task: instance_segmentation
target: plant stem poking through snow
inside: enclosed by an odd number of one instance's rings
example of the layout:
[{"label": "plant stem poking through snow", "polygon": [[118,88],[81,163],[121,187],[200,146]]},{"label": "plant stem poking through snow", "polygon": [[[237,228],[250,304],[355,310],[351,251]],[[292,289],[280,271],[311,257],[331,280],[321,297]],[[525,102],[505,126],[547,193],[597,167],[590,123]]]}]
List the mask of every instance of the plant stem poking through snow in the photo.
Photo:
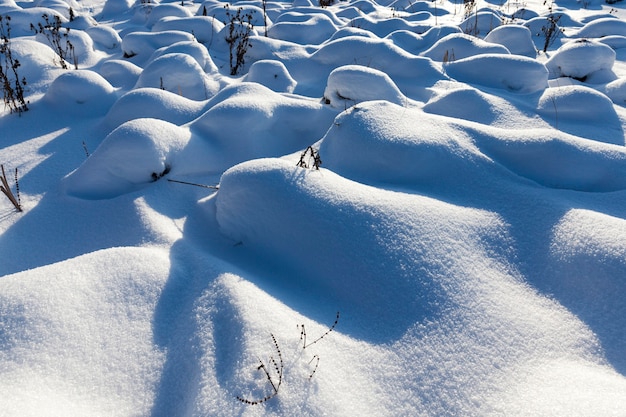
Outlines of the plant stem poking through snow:
[{"label": "plant stem poking through snow", "polygon": [[[256,370],[263,370],[272,388],[273,392],[258,400],[252,400],[239,396],[235,397],[241,402],[251,405],[255,405],[263,403],[276,396],[282,383],[282,381],[284,366],[282,355],[277,341],[274,335],[271,334],[272,339],[279,359],[279,363],[271,356],[268,362],[273,365],[273,371],[270,371],[262,360],[259,360],[260,364]],[[271,375],[274,374],[279,379],[275,382]]]},{"label": "plant stem poking through snow", "polygon": [[323,334],[312,342],[311,342],[307,344],[307,337],[304,324],[300,325],[301,330],[300,335],[300,341],[302,342],[303,348],[304,349],[318,342],[334,330],[334,329],[338,323],[340,315],[340,314],[341,313],[337,312],[335,321],[334,322],[328,330]]},{"label": "plant stem poking through snow", "polygon": [[[284,366],[282,354],[275,336],[271,334],[273,342],[278,358],[278,362],[271,355],[268,361],[270,368],[259,358],[260,365],[256,368],[263,371],[272,389],[271,393],[260,399],[253,400],[240,396],[236,396],[237,400],[248,405],[256,405],[264,403],[277,395],[283,380]],[[340,313],[337,312],[335,321],[329,329],[323,334],[312,342],[307,344],[306,341],[306,333],[304,324],[296,326],[301,329],[300,340],[302,343],[302,348],[304,349],[318,342],[334,330],[339,320]],[[313,368],[308,377],[309,381],[313,377],[317,370],[319,365],[320,359],[319,355],[315,354],[309,362],[308,366],[315,362]]]},{"label": "plant stem poking through snow", "polygon": [[562,16],[562,15],[555,16],[553,12],[553,6],[551,2],[548,7],[549,9],[549,14],[547,18],[547,25],[542,27],[541,31],[544,38],[544,42],[543,53],[547,52],[548,49],[556,40],[562,33],[564,30],[558,27],[558,23]]},{"label": "plant stem poking through snow", "polygon": [[227,20],[224,24],[229,26],[227,39],[225,39],[229,46],[229,52],[230,76],[238,75],[239,70],[245,65],[245,55],[250,45],[249,40],[253,29],[252,20],[253,18],[251,13],[242,14],[243,8],[238,8],[236,14],[231,13],[228,3],[225,7]]},{"label": "plant stem poking through snow", "polygon": [[319,355],[315,354],[309,363],[309,365],[314,361],[316,361],[313,369],[309,376],[309,379],[311,379],[314,375],[319,365],[320,359]]},{"label": "plant stem poking through snow", "polygon": [[13,194],[7,180],[5,170],[3,165],[0,165],[1,171],[0,182],[1,180],[0,189],[11,202],[17,211],[21,212],[22,210],[20,198],[18,176],[18,171],[16,167],[15,172],[15,182],[16,194]]},{"label": "plant stem poking through snow", "polygon": [[59,65],[64,69],[69,69],[66,60],[71,58],[75,69],[78,69],[78,63],[74,46],[69,39],[70,28],[63,28],[62,29],[60,16],[55,15],[51,22],[47,14],[43,14],[45,25],[39,22],[36,28],[32,23],[30,28],[37,34],[43,34],[52,48],[60,59]]},{"label": "plant stem poking through snow", "polygon": [[[11,39],[10,16],[4,16],[0,15],[0,54],[4,59],[4,65],[0,65],[0,83],[3,90],[3,99],[6,107],[8,107],[11,113],[16,112],[21,116],[21,113],[28,110],[27,102],[24,98],[24,87],[27,83],[25,78],[18,75],[18,69],[21,65],[19,61],[12,56],[11,43]],[[13,77],[9,78],[12,72]]]},{"label": "plant stem poking through snow", "polygon": [[[312,146],[308,146],[305,151],[301,154],[300,159],[297,164],[298,167],[305,168],[310,168],[318,170],[322,163],[321,158],[319,154],[319,150],[315,150]],[[311,163],[311,158],[312,160],[312,166]]]}]

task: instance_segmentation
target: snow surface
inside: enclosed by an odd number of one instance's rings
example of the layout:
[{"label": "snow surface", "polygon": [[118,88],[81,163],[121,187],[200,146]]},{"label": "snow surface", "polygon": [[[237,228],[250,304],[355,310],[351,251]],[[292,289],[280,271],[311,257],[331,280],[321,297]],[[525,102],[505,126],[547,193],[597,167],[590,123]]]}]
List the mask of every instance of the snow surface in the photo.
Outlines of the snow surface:
[{"label": "snow surface", "polygon": [[[49,416],[626,416],[626,74],[624,4],[599,2],[484,2],[353,0],[322,7],[308,0],[227,3],[108,0],[1,1],[0,14],[10,16],[12,56],[19,61],[29,110],[18,115],[5,108],[0,115],[0,159],[14,194],[17,167],[21,213],[3,196],[0,205],[0,417]],[[47,37],[30,29],[45,18],[58,17],[77,56],[66,71]],[[232,76],[229,37],[248,27],[250,36],[243,66]],[[558,18],[559,36],[544,54],[542,30],[551,18]]]}]

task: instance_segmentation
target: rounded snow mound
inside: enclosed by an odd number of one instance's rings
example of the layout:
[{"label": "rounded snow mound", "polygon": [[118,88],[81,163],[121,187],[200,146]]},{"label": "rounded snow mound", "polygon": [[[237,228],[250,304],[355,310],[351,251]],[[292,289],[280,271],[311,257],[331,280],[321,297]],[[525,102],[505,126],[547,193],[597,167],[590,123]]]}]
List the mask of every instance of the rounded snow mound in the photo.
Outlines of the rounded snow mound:
[{"label": "rounded snow mound", "polygon": [[69,195],[86,199],[103,199],[112,198],[139,189],[148,184],[155,181],[176,167],[176,156],[188,142],[191,134],[188,130],[158,119],[146,119],[134,119],[117,128],[107,136],[93,154],[78,168],[63,179],[65,190]]},{"label": "rounded snow mound", "polygon": [[135,3],[131,0],[107,0],[104,4],[104,6],[98,20],[103,19],[110,19],[114,16],[130,11],[132,6]]},{"label": "rounded snow mound", "polygon": [[555,53],[545,64],[549,71],[551,77],[556,78],[564,76],[583,80],[592,73],[602,70],[611,70],[615,61],[616,53],[610,46],[596,41],[583,39],[567,43],[558,49]]},{"label": "rounded snow mound", "polygon": [[179,94],[184,97],[195,100],[207,100],[220,90],[220,84],[215,80],[207,76],[196,60],[191,55],[180,53],[171,53],[159,57],[146,66],[136,83],[135,88],[150,87],[157,88],[161,88],[171,92]]},{"label": "rounded snow mound", "polygon": [[477,89],[466,86],[435,97],[423,106],[423,110],[428,113],[434,114],[486,124],[492,123],[500,116],[498,111],[491,102],[486,94]]},{"label": "rounded snow mound", "polygon": [[130,62],[123,60],[111,59],[113,60],[108,60],[102,63],[99,70],[100,74],[110,83],[114,86],[126,89],[132,88],[136,83],[143,70],[142,68]]},{"label": "rounded snow mound", "polygon": [[151,56],[145,64],[148,65],[158,58],[167,54],[178,53],[188,55],[195,59],[205,73],[217,73],[218,69],[209,54],[207,49],[201,44],[195,41],[182,41],[157,49]]},{"label": "rounded snow mound", "polygon": [[454,79],[471,84],[476,84],[495,88],[499,88],[519,93],[531,93],[545,89],[548,84],[548,71],[544,64],[530,58],[518,55],[485,54],[447,63],[444,68],[447,74]]},{"label": "rounded snow mound", "polygon": [[357,65],[348,65],[337,68],[330,73],[324,93],[324,98],[327,104],[340,109],[345,109],[361,102],[373,100],[385,100],[400,105],[406,104],[407,100],[390,77],[383,72],[375,69]]},{"label": "rounded snow mound", "polygon": [[449,119],[425,113],[417,109],[409,109],[384,101],[370,101],[348,110],[339,115],[323,139],[319,152],[323,162],[323,166],[346,177],[359,180],[395,183],[425,183],[453,177],[463,178],[476,170],[476,163],[487,160],[472,143],[471,138],[461,130],[449,123]]},{"label": "rounded snow mound", "polygon": [[191,121],[200,116],[206,107],[206,103],[188,99],[177,94],[164,90],[156,88],[139,88],[131,91],[125,94],[116,101],[108,112],[104,121],[104,126],[111,130],[130,120],[142,118],[150,118],[163,120],[177,125],[181,125]]},{"label": "rounded snow mound", "polygon": [[[20,62],[19,75],[27,80],[27,85],[26,92],[31,93],[46,92],[50,84],[57,74],[64,71],[51,65],[58,57],[51,48],[38,42],[33,39],[18,38],[11,40],[11,49],[12,57]],[[0,54],[0,64],[5,65],[5,58],[3,54]]]},{"label": "rounded snow mound", "polygon": [[105,48],[110,50],[115,49],[121,46],[122,41],[117,31],[109,26],[102,25],[98,25],[87,28],[85,31],[92,39],[95,45],[99,45]]},{"label": "rounded snow mound", "polygon": [[519,25],[503,25],[492,30],[484,39],[486,42],[498,44],[502,45],[508,49],[512,54],[521,55],[533,58],[536,57],[537,52],[532,38],[532,34],[527,27]]},{"label": "rounded snow mound", "polygon": [[605,88],[605,92],[608,97],[616,104],[622,105],[622,106],[626,105],[626,78],[620,78],[607,84]]},{"label": "rounded snow mound", "polygon": [[[304,18],[294,18],[290,21],[286,18],[286,14],[281,15],[273,25],[269,27],[268,32],[269,37],[299,44],[319,44],[325,41],[337,31],[337,28],[331,19],[325,15],[316,13],[307,16],[303,14]],[[301,15],[298,13],[293,13],[288,16]]]},{"label": "rounded snow mound", "polygon": [[151,32],[132,32],[123,37],[122,42],[122,50],[126,58],[133,58],[137,61],[147,60],[152,54],[156,50],[162,47],[170,45],[177,42],[186,41],[194,41],[195,39],[193,35],[189,33],[181,31],[173,31]]},{"label": "rounded snow mound", "polygon": [[160,19],[152,28],[153,32],[172,31],[170,30],[189,32],[201,43],[207,43],[211,42],[216,33],[222,30],[225,24],[212,17],[206,16],[180,17],[167,16]]},{"label": "rounded snow mound", "polygon": [[151,8],[146,25],[148,28],[152,28],[157,22],[164,18],[188,18],[193,16],[191,12],[186,8],[180,5],[176,4],[157,4],[157,5]]},{"label": "rounded snow mound", "polygon": [[64,113],[68,113],[76,115],[101,115],[107,112],[116,99],[115,89],[109,84],[107,80],[97,73],[89,70],[74,70],[63,73],[53,81],[43,98],[44,102]]},{"label": "rounded snow mound", "polygon": [[263,85],[276,92],[292,93],[296,86],[297,82],[291,75],[283,63],[275,60],[259,60],[252,64],[243,80],[249,82],[255,82]]},{"label": "rounded snow mound", "polygon": [[463,33],[454,33],[446,36],[441,39],[420,55],[427,57],[435,61],[452,61],[482,54],[510,54],[509,50],[505,47],[496,43],[491,43]]},{"label": "rounded snow mound", "polygon": [[465,33],[469,33],[478,36],[485,36],[492,30],[502,24],[502,14],[496,11],[490,10],[489,8],[473,13],[462,22],[459,24],[459,28]]},{"label": "rounded snow mound", "polygon": [[581,29],[572,36],[583,38],[599,38],[611,35],[615,35],[626,36],[626,21],[613,17],[608,17],[606,18],[600,18],[592,21],[583,26]]},{"label": "rounded snow mound", "polygon": [[207,164],[218,173],[238,163],[255,158],[285,155],[307,147],[321,138],[331,123],[337,112],[321,105],[320,100],[297,96],[277,93],[260,84],[246,82],[224,88],[212,102],[217,103],[197,119],[190,124],[192,131],[216,149],[216,158]]},{"label": "rounded snow mound", "polygon": [[[547,120],[557,123],[570,122],[569,123],[602,125],[606,128],[619,128],[620,124],[619,120],[612,102],[607,96],[591,88],[584,86],[571,85],[567,86],[549,88],[545,90],[538,103],[538,113]],[[605,141],[611,136],[607,135],[597,139]],[[622,139],[622,142],[617,144],[624,144]]]}]

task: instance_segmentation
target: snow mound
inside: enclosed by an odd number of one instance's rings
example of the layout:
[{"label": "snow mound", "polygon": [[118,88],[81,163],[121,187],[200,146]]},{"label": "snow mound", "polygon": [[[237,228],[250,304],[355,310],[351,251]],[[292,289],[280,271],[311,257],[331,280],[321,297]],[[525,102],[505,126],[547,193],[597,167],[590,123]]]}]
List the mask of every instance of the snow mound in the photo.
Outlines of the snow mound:
[{"label": "snow mound", "polygon": [[297,82],[291,75],[283,63],[275,60],[259,60],[252,64],[243,80],[247,82],[255,82],[263,85],[276,92],[292,93],[296,86]]},{"label": "snow mound", "polygon": [[189,33],[181,31],[164,31],[160,32],[132,32],[124,36],[122,40],[122,50],[125,57],[132,58],[134,62],[141,63],[146,61],[152,54],[156,50],[162,47],[170,45],[177,42],[188,41],[194,41],[194,36]]},{"label": "snow mound", "polygon": [[584,86],[570,85],[572,86],[554,87],[546,89],[540,98],[538,104],[538,113],[548,120],[560,123],[569,122],[602,124],[605,128],[610,127],[619,128],[620,124],[615,110],[613,104],[607,96],[591,88]]},{"label": "snow mound", "polygon": [[243,83],[223,89],[220,93],[220,101],[201,116],[190,124],[192,131],[217,148],[215,159],[208,162],[208,166],[220,173],[235,164],[246,160],[268,156],[278,156],[294,152],[304,148],[320,139],[329,127],[336,112],[322,105],[319,100],[291,95],[281,95],[260,84],[254,83]]},{"label": "snow mound", "polygon": [[157,21],[152,28],[152,32],[175,31],[183,31],[193,34],[197,41],[204,44],[206,43],[210,43],[216,35],[218,33],[223,29],[224,24],[215,18],[208,16],[195,16],[191,17],[164,17]]},{"label": "snow mound", "polygon": [[459,24],[459,28],[465,33],[468,33],[477,36],[485,36],[492,30],[500,26],[502,23],[501,13],[487,9],[481,11],[477,11],[473,13],[462,22]]},{"label": "snow mound", "polygon": [[493,100],[480,90],[468,87],[461,87],[441,94],[433,98],[423,106],[423,110],[428,113],[434,114],[487,124],[491,124],[497,121],[501,116],[501,110],[493,102]]},{"label": "snow mound", "polygon": [[545,64],[549,71],[551,78],[556,78],[564,76],[579,79],[584,79],[593,73],[602,70],[611,70],[615,61],[616,53],[611,47],[602,43],[585,39],[567,43],[558,49]]},{"label": "snow mound", "polygon": [[[328,74],[335,68],[345,65],[361,65],[376,69],[386,73],[396,84],[406,96],[418,99],[423,96],[423,87],[432,85],[436,82],[446,78],[445,76],[432,60],[407,53],[402,49],[382,39],[376,39],[357,36],[341,38],[325,44],[310,56],[310,60],[316,63],[324,65],[328,70]],[[318,73],[318,77],[323,75]]]},{"label": "snow mound", "polygon": [[325,167],[346,177],[371,182],[380,182],[410,184],[434,182],[465,178],[487,160],[473,144],[471,138],[462,131],[454,127],[443,118],[425,113],[417,109],[409,109],[384,101],[374,101],[361,104],[346,111],[337,117],[333,125],[324,137],[319,150]]},{"label": "snow mound", "polygon": [[[60,112],[83,116],[96,116],[105,114],[113,104],[117,98],[115,90],[108,81],[96,72],[88,70],[73,70],[68,72],[64,72],[52,82],[43,99],[50,107],[55,109]],[[58,107],[61,102],[62,107]]]},{"label": "snow mound", "polygon": [[176,4],[169,4],[166,3],[162,4],[157,4],[150,9],[150,12],[146,23],[146,27],[151,28],[156,32],[158,31],[153,28],[157,22],[164,18],[188,18],[193,16],[189,10],[183,6]]},{"label": "snow mound", "polygon": [[[39,25],[45,27],[56,18],[58,18],[62,25],[67,23],[68,19],[62,14],[52,9],[44,7],[31,7],[29,8],[20,8],[6,12],[4,17],[10,17],[11,37],[15,38],[34,35],[31,26],[39,29]],[[45,21],[47,16],[48,22]]]},{"label": "snow mound", "polygon": [[206,108],[206,103],[188,99],[177,94],[165,90],[154,88],[139,88],[126,93],[115,102],[107,114],[103,124],[110,131],[126,122],[134,119],[145,118],[158,119],[179,125],[189,122],[198,117],[203,113]]},{"label": "snow mound", "polygon": [[[59,68],[53,66],[58,57],[51,48],[32,39],[17,38],[11,41],[11,49],[12,57],[20,62],[19,73],[21,77],[26,78],[28,85],[26,93],[45,93],[49,85],[58,74],[64,72]],[[5,64],[5,59],[4,54],[0,54],[0,63]]]},{"label": "snow mound", "polygon": [[626,22],[618,18],[611,17],[609,18],[602,18],[596,19],[588,23],[581,28],[572,36],[582,38],[600,38],[611,35],[626,36]]},{"label": "snow mound", "polygon": [[474,84],[503,89],[518,93],[531,93],[545,89],[548,84],[548,71],[545,65],[533,59],[519,55],[484,54],[446,63],[444,67],[446,74],[455,79],[470,84]]},{"label": "snow mound", "polygon": [[626,105],[626,78],[620,78],[609,83],[605,87],[605,93],[614,103],[622,106]]},{"label": "snow mound", "polygon": [[92,39],[94,46],[97,45],[109,50],[114,50],[120,47],[122,42],[121,38],[118,33],[114,29],[109,26],[98,25],[87,28],[85,31]]},{"label": "snow mound", "polygon": [[206,47],[199,43],[194,41],[185,41],[181,42],[177,42],[167,46],[157,49],[148,60],[145,65],[148,66],[156,59],[165,55],[175,53],[187,55],[195,59],[204,72],[210,74],[217,74],[218,70],[207,50]]},{"label": "snow mound", "polygon": [[[401,30],[413,31],[417,33],[424,32],[427,28],[402,18],[395,17],[384,19],[377,19],[366,16],[362,16],[352,19],[349,23],[349,25],[361,28],[372,33],[381,38],[385,37],[394,31]],[[422,17],[426,18],[430,17],[430,15],[425,13]]]},{"label": "snow mound", "polygon": [[272,38],[284,40],[304,45],[309,44],[319,44],[327,40],[337,29],[333,21],[325,15],[321,14],[313,14],[307,15],[296,13],[282,14],[268,29],[268,36]]},{"label": "snow mound", "polygon": [[527,27],[520,25],[502,25],[490,31],[484,39],[487,42],[499,44],[505,47],[513,54],[526,56],[532,58],[536,57],[537,53],[535,46],[532,39],[532,34]]},{"label": "snow mound", "polygon": [[187,54],[181,53],[168,53],[155,59],[146,66],[138,78],[135,88],[142,88],[146,87],[161,88],[171,92],[179,94],[184,97],[195,100],[207,100],[220,90],[219,82],[212,78],[207,76],[203,69],[193,57]]},{"label": "snow mound", "polygon": [[112,86],[128,89],[132,88],[136,83],[143,69],[140,67],[130,62],[123,60],[112,59],[105,62],[100,66],[99,72]]},{"label": "snow mound", "polygon": [[470,127],[470,133],[483,153],[512,172],[546,187],[591,192],[608,192],[626,189],[625,169],[626,153],[623,147],[577,137],[547,129],[528,129],[517,131],[506,129],[493,130],[484,128],[472,132]]},{"label": "snow mound", "polygon": [[324,94],[324,98],[328,104],[335,108],[343,109],[364,101],[375,100],[385,100],[399,105],[403,105],[407,104],[407,99],[400,91],[388,75],[380,71],[362,66],[354,65],[350,65],[340,67],[332,71],[328,78]]},{"label": "snow mound", "polygon": [[452,61],[465,58],[476,55],[485,54],[510,54],[509,50],[504,46],[494,43],[490,43],[475,37],[462,33],[456,33],[445,36],[431,47],[420,54],[436,61]]},{"label": "snow mound", "polygon": [[108,135],[92,155],[78,168],[63,179],[65,190],[70,195],[86,199],[108,199],[139,189],[155,181],[177,167],[176,157],[187,143],[190,137],[189,131],[163,120],[147,119],[135,119],[121,125]]}]

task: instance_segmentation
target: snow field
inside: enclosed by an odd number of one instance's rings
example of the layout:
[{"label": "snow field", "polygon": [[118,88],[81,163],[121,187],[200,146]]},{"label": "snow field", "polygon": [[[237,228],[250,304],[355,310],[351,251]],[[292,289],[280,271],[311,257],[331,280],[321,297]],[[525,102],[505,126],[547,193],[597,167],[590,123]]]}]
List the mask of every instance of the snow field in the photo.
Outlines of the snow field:
[{"label": "snow field", "polygon": [[[288,2],[195,3],[107,1],[18,3],[8,0],[0,3],[0,13],[11,15],[13,52],[28,83],[29,110],[19,117],[6,112],[0,116],[0,163],[19,170],[24,213],[14,213],[5,200],[0,203],[0,383],[2,416],[437,416],[545,415],[558,416],[623,416],[626,409],[624,302],[625,253],[624,44],[624,8],[595,1],[586,8],[567,0],[553,5],[479,2],[467,17],[461,3],[358,0],[322,8],[307,0]],[[43,13],[59,17],[76,49],[79,70],[63,70],[45,35],[35,35],[28,25],[41,21]],[[240,73],[230,76],[229,19],[239,9],[250,16],[249,46]],[[542,33],[552,11],[563,31],[544,54]],[[302,152],[311,145],[322,161],[321,169],[297,167]],[[303,350],[301,336],[303,323],[309,341],[326,336]],[[236,397],[257,401],[272,395],[279,379],[278,395],[250,406]]]}]

